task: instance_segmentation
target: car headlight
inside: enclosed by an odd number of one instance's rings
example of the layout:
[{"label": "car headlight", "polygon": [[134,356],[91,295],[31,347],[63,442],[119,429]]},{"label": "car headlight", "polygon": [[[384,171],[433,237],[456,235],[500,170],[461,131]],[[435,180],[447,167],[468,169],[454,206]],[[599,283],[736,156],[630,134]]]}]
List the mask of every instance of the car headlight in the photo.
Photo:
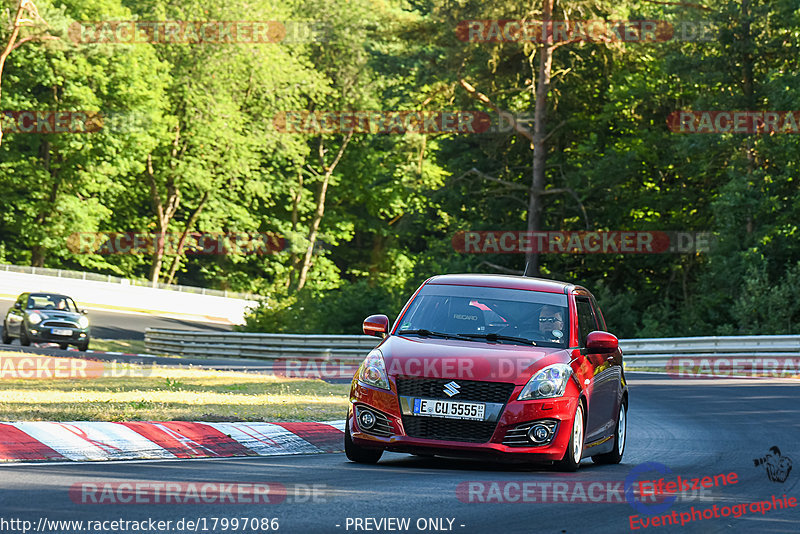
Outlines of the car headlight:
[{"label": "car headlight", "polygon": [[383,389],[390,390],[385,364],[380,350],[374,349],[368,355],[362,363],[359,369],[358,376],[358,380],[368,385]]},{"label": "car headlight", "polygon": [[559,397],[563,395],[572,372],[571,366],[565,364],[553,364],[542,369],[535,374],[528,382],[518,397],[518,400],[524,400],[548,398]]},{"label": "car headlight", "polygon": [[28,318],[29,322],[33,324],[37,324],[41,322],[42,318],[42,317],[39,313],[35,312],[31,312],[28,314]]},{"label": "car headlight", "polygon": [[87,328],[89,325],[89,321],[87,317],[83,316],[79,318],[78,323],[81,328]]}]

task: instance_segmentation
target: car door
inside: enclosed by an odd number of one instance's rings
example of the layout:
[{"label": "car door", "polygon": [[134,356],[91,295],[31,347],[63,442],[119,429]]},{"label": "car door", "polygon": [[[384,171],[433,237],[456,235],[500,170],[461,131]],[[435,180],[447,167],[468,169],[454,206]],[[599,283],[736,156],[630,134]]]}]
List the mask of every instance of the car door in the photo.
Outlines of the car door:
[{"label": "car door", "polygon": [[613,366],[606,354],[591,354],[586,351],[586,339],[589,333],[601,329],[589,297],[578,295],[576,299],[579,341],[581,352],[584,356],[592,373],[589,384],[587,387],[587,422],[586,441],[590,442],[605,436],[610,428],[609,420],[614,409],[615,395],[614,372],[610,370]]}]

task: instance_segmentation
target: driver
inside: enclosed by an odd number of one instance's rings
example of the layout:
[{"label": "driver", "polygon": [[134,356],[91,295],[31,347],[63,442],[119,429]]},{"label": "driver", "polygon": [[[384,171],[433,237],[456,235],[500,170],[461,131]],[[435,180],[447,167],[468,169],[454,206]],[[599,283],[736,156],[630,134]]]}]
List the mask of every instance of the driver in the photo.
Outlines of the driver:
[{"label": "driver", "polygon": [[[540,311],[538,320],[539,322],[539,332],[548,338],[561,337],[563,336],[563,328],[564,324],[563,317],[563,309],[554,306],[544,305]],[[562,335],[554,335],[554,331],[557,331]]]}]

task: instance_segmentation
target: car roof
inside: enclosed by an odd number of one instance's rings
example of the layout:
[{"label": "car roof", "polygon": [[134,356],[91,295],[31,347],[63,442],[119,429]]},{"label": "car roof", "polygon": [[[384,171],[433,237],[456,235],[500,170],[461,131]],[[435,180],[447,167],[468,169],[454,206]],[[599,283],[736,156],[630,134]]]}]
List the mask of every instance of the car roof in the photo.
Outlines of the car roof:
[{"label": "car roof", "polygon": [[585,288],[570,283],[539,278],[507,275],[487,274],[450,274],[433,276],[426,283],[436,285],[450,285],[473,286],[528,290],[542,292],[568,294],[576,290],[586,291]]},{"label": "car roof", "polygon": [[34,296],[45,296],[49,297],[68,298],[72,298],[67,295],[59,294],[55,293],[41,292],[30,292],[32,293],[27,293],[29,297]]}]

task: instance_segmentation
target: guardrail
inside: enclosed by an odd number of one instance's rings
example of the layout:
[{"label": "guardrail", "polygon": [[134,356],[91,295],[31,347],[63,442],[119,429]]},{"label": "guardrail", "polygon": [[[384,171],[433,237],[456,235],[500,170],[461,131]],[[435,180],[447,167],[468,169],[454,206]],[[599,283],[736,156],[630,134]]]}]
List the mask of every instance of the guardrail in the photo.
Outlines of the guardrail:
[{"label": "guardrail", "polygon": [[[272,359],[293,357],[300,358],[318,358],[357,362],[363,359],[367,352],[378,344],[380,340],[372,336],[275,334],[224,332],[205,332],[161,329],[147,329],[145,336],[147,351],[184,356],[204,356]],[[664,369],[669,361],[681,357],[688,359],[704,358],[713,359],[755,356],[764,358],[787,357],[800,357],[800,335],[778,336],[736,336],[714,337],[659,338],[619,340],[627,365],[634,367]]]},{"label": "guardrail", "polygon": [[196,294],[242,299],[254,299],[254,294],[223,290],[208,289],[200,287],[161,283],[153,284],[150,280],[124,278],[108,275],[61,269],[0,264],[0,271],[57,277],[62,278],[121,284],[127,286],[147,287]]},{"label": "guardrail", "polygon": [[29,267],[25,269],[14,266],[0,265],[0,297],[15,298],[23,292],[48,292],[69,294],[81,308],[100,308],[184,317],[191,320],[207,321],[228,324],[242,324],[249,309],[258,305],[258,301],[227,297],[213,294],[208,290],[204,295],[198,287],[198,292],[178,291],[155,288],[145,285],[134,285],[132,281],[101,275]]},{"label": "guardrail", "polygon": [[800,335],[767,335],[763,336],[724,336],[673,338],[650,338],[630,340],[619,340],[627,364],[640,368],[665,369],[670,362],[680,364],[681,359],[697,362],[704,359],[714,362],[724,359],[761,358],[773,358],[800,357]]},{"label": "guardrail", "polygon": [[185,356],[254,358],[271,360],[290,357],[301,358],[320,358],[359,362],[381,341],[377,338],[369,336],[276,334],[225,332],[209,332],[157,329],[147,328],[145,335],[145,344],[148,352]]}]

